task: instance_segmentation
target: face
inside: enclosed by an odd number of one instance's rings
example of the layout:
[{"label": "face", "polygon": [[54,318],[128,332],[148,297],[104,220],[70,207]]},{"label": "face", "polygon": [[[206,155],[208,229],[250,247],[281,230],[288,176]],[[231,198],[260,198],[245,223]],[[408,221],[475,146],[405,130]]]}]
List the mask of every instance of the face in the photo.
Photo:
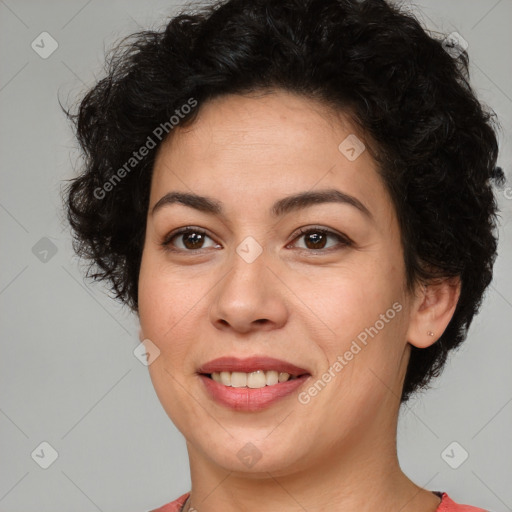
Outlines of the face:
[{"label": "face", "polygon": [[[330,114],[320,104],[289,93],[278,91],[253,97],[229,95],[206,103],[191,126],[175,128],[158,152],[152,180],[145,242],[139,278],[139,314],[142,338],[149,339],[158,356],[149,366],[152,382],[165,411],[185,437],[194,457],[230,471],[252,473],[272,471],[276,475],[299,471],[351,451],[374,450],[377,443],[386,444],[392,438],[408,356],[406,340],[411,299],[406,290],[404,265],[398,224],[391,200],[369,151],[360,146],[362,139],[345,116]],[[298,378],[275,384],[276,373],[288,370]],[[232,387],[204,375],[223,370]],[[258,368],[269,372],[246,377]],[[207,365],[218,358],[232,358]]]}]

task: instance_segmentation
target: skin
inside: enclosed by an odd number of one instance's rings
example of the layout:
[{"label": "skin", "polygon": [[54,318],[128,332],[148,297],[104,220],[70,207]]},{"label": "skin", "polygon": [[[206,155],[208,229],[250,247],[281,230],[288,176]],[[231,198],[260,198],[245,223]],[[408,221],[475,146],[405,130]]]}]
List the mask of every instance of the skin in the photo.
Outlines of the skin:
[{"label": "skin", "polygon": [[[186,438],[191,470],[191,498],[185,509],[204,511],[285,511],[435,511],[440,501],[436,495],[415,485],[399,468],[396,447],[396,431],[400,396],[411,345],[425,348],[439,339],[454,311],[460,289],[457,283],[445,281],[429,286],[417,286],[413,292],[407,289],[399,228],[393,205],[369,149],[351,162],[337,147],[351,133],[363,140],[344,113],[333,113],[314,101],[279,90],[252,96],[224,96],[204,104],[192,125],[176,128],[160,148],[154,167],[139,284],[140,338],[152,340],[161,353],[148,368],[157,394],[167,414]],[[259,412],[236,412],[210,400],[196,371],[199,366],[217,357],[268,355],[308,369],[313,383],[348,349],[358,334],[374,324],[397,302],[402,308],[307,405],[299,402],[296,393]],[[269,211],[275,201],[297,192],[335,188],[358,199],[371,212],[369,217],[350,204],[330,203],[317,204],[276,219]],[[171,191],[201,194],[222,202],[224,214],[220,217],[177,203],[150,212],[159,199]],[[188,226],[201,227],[208,235],[198,250],[181,235],[173,239],[174,252],[160,245],[172,231]],[[347,246],[330,235],[315,255],[310,235],[297,235],[298,227],[324,227],[349,238],[353,243]],[[250,235],[264,250],[251,264],[240,257],[235,248]],[[250,468],[236,454],[250,441],[261,458]]]}]

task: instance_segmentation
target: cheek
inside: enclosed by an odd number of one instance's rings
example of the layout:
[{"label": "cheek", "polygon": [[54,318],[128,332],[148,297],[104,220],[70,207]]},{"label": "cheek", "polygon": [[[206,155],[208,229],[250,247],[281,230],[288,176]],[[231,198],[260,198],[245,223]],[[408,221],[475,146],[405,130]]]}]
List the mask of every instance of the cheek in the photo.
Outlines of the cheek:
[{"label": "cheek", "polygon": [[184,341],[183,330],[187,325],[187,316],[193,312],[194,306],[198,301],[198,293],[193,287],[187,286],[179,277],[179,273],[169,274],[169,269],[164,269],[151,254],[144,254],[142,260],[138,286],[139,318],[143,335],[157,345],[164,357],[172,350],[175,359],[183,350]]},{"label": "cheek", "polygon": [[179,267],[172,267],[165,264],[165,259],[154,250],[144,251],[141,263],[138,287],[139,311],[141,322],[147,330],[147,337],[150,332],[159,339],[165,338],[165,334],[173,330],[173,326],[186,316],[205,293],[205,289],[197,286],[198,281],[194,278],[193,283]]},{"label": "cheek", "polygon": [[138,285],[139,319],[144,338],[150,339],[160,350],[160,355],[147,367],[156,393],[163,407],[178,429],[187,429],[190,421],[184,418],[194,418],[194,408],[183,384],[183,371],[191,348],[190,341],[192,337],[195,323],[193,319],[195,310],[194,305],[198,306],[197,294],[178,278],[178,274],[169,275],[169,270],[164,270],[153,255],[145,254],[142,259]]},{"label": "cheek", "polygon": [[[318,281],[319,286],[309,296],[315,315],[321,320],[316,324],[328,326],[329,330],[318,336],[316,341],[324,354],[326,364],[324,378],[331,379],[328,372],[332,375],[333,384],[320,401],[325,400],[325,407],[332,407],[334,416],[347,414],[350,409],[356,419],[361,413],[359,404],[377,407],[391,389],[397,388],[400,378],[400,370],[405,342],[407,306],[401,269],[392,263],[376,262],[356,271],[330,273],[328,278]],[[334,406],[329,397],[332,392],[337,398]]]},{"label": "cheek", "polygon": [[[399,322],[393,321],[400,316],[397,305],[393,309],[393,304],[398,303],[403,306],[403,297],[402,279],[400,271],[392,266],[381,263],[348,270],[340,269],[331,270],[323,275],[317,274],[314,281],[315,287],[310,286],[313,281],[299,283],[298,296],[302,297],[319,323],[325,325],[331,334],[331,349],[339,349],[340,339],[345,343],[353,339],[375,324],[381,329],[384,321],[386,330],[391,327],[398,328]],[[383,314],[385,319],[380,319]]]}]

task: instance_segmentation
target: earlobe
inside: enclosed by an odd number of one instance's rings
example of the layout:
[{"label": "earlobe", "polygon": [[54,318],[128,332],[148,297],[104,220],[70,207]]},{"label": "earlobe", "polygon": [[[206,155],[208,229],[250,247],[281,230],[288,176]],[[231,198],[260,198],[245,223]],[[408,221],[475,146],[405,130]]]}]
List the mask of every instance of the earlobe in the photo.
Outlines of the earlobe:
[{"label": "earlobe", "polygon": [[427,348],[436,342],[441,336],[450,322],[457,305],[460,294],[461,283],[458,277],[452,278],[441,278],[421,287],[416,293],[416,299],[412,307],[409,328],[407,334],[407,341],[412,345],[418,348]]}]

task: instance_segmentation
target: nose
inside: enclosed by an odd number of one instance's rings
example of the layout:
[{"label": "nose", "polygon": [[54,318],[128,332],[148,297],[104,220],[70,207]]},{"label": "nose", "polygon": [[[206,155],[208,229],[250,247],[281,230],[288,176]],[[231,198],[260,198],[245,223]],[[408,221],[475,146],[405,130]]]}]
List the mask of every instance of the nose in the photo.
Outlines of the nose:
[{"label": "nose", "polygon": [[212,303],[209,310],[210,320],[217,329],[224,330],[231,330],[241,333],[247,333],[253,330],[267,331],[280,328],[284,325],[289,313],[289,306],[286,296],[288,289],[270,267],[264,250],[253,262],[247,261],[237,253],[233,253],[231,270],[222,278],[211,297]]}]

